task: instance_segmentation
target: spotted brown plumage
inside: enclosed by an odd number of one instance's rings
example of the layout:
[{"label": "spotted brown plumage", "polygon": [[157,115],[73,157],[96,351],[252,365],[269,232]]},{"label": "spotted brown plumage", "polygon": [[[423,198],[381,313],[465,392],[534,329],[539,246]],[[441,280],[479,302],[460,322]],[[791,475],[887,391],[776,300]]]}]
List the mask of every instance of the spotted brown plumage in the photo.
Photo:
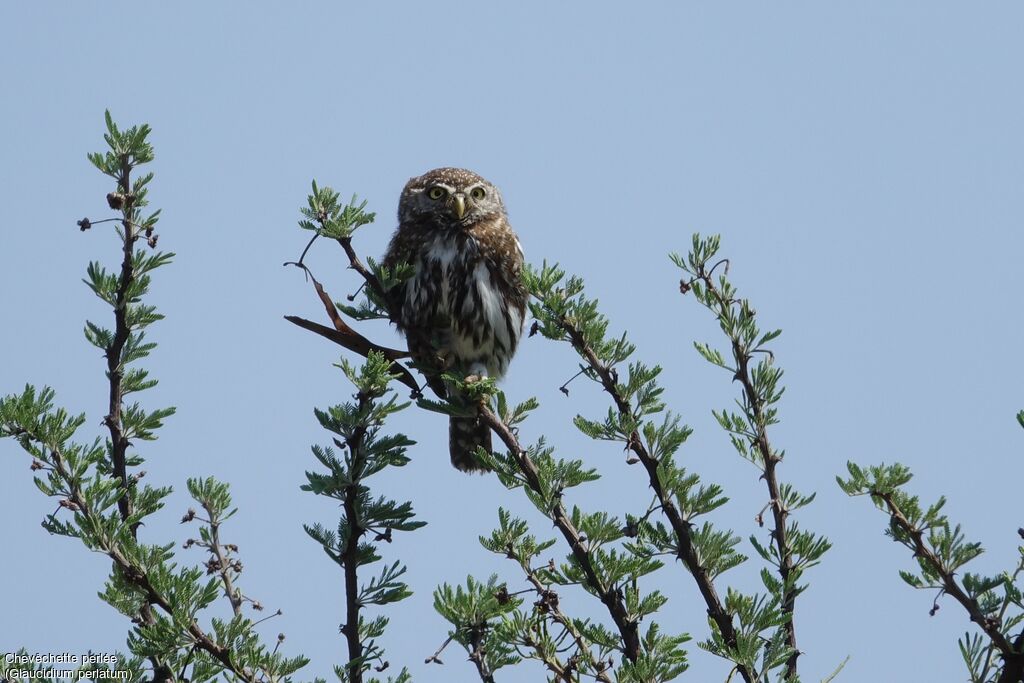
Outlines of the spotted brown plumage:
[{"label": "spotted brown plumage", "polygon": [[[527,296],[520,276],[523,265],[523,251],[509,223],[500,192],[494,185],[470,170],[441,167],[409,180],[402,192],[398,212],[399,225],[390,242],[382,264],[390,268],[406,262],[413,267],[413,275],[401,284],[396,298],[401,304],[396,323],[410,341],[410,350],[417,359],[429,353],[441,358],[449,370],[468,376],[503,377],[522,335]],[[475,417],[451,417],[449,431],[449,449],[453,465],[464,472],[481,470],[472,454],[479,447],[491,450],[491,431]]]}]

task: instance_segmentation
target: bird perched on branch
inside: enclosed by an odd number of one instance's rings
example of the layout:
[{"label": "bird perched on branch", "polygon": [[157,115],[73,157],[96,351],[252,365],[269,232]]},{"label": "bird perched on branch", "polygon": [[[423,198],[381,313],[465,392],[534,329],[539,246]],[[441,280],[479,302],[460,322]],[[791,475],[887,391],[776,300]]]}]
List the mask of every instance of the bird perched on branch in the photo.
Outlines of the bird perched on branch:
[{"label": "bird perched on branch", "polygon": [[[396,323],[408,339],[413,358],[439,357],[448,371],[468,376],[499,378],[505,374],[523,331],[527,294],[520,278],[525,255],[509,223],[501,194],[495,186],[472,171],[455,168],[438,168],[410,180],[400,194],[398,224],[382,264],[392,269],[403,263],[411,264],[414,273],[399,286],[397,299],[401,304]],[[481,467],[472,456],[478,446],[491,451],[491,431],[476,417],[450,417],[449,446],[452,464],[461,471],[481,471]]]}]

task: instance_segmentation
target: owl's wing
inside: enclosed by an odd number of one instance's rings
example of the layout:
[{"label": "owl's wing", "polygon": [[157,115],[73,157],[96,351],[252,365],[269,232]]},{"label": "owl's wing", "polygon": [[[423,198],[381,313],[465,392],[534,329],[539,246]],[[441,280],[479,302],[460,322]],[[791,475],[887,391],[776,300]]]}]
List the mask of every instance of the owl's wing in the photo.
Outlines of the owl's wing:
[{"label": "owl's wing", "polygon": [[382,265],[390,269],[394,269],[399,264],[408,262],[410,258],[411,246],[407,235],[399,228],[392,236],[382,261]]}]

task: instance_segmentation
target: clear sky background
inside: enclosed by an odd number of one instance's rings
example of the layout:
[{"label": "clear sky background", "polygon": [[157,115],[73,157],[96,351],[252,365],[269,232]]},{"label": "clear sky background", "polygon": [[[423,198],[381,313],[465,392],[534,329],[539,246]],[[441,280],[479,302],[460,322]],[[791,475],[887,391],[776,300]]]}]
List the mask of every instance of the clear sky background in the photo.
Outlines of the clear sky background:
[{"label": "clear sky background", "polygon": [[[500,186],[530,262],[555,261],[584,277],[617,331],[628,330],[643,360],[663,365],[668,402],[695,430],[681,461],[733,497],[713,520],[747,538],[766,499],[755,471],[735,454],[709,411],[729,406],[738,388],[692,350],[692,340],[722,341],[708,313],[677,291],[678,274],[665,254],[687,249],[692,232],[721,233],[735,283],[753,300],[764,326],[785,329],[774,348],[788,387],[773,440],[788,453],[780,476],[819,497],[797,520],[835,542],[797,606],[803,680],[817,681],[851,655],[841,681],[964,681],[955,640],[970,624],[951,599],[929,618],[933,594],[906,588],[896,570],[912,566],[908,553],[883,537],[884,518],[866,500],[845,498],[833,481],[847,462],[905,461],[917,474],[910,488],[929,500],[946,493],[950,515],[987,548],[974,570],[993,573],[1012,567],[1023,521],[1024,436],[1013,416],[1024,404],[1021,388],[1024,180],[1024,4],[887,1],[849,3],[415,3],[4,3],[0,8],[0,207],[1,393],[48,382],[72,411],[88,411],[86,438],[98,433],[105,397],[102,358],[81,336],[84,318],[106,321],[110,313],[80,282],[90,258],[113,264],[118,246],[111,228],[79,233],[75,219],[106,217],[107,182],[84,158],[100,148],[105,107],[122,123],[150,122],[157,154],[151,200],[162,211],[160,246],[178,253],[175,265],[157,272],[151,299],[168,318],[151,330],[160,347],[147,365],[161,381],[144,402],[179,407],[156,443],[143,446],[149,482],[177,488],[166,509],[143,532],[148,541],[185,540],[186,477],[211,474],[230,482],[241,512],[223,533],[242,550],[244,591],[285,615],[264,624],[268,636],[287,633],[286,649],[313,658],[303,677],[326,676],[342,658],[342,574],[301,530],[303,522],[335,523],[340,511],[298,488],[314,462],[308,445],[327,441],[311,410],[347,399],[352,392],[337,369],[338,348],[281,320],[283,315],[323,316],[311,286],[281,262],[298,257],[308,236],[295,225],[311,179],[366,198],[379,219],[355,240],[362,255],[380,255],[393,228],[398,192],[409,177],[443,164],[473,168]],[[497,505],[525,512],[525,500],[490,477],[468,477],[449,467],[445,419],[410,409],[390,425],[418,440],[409,466],[374,483],[390,496],[411,501],[428,526],[384,549],[408,562],[414,598],[386,611],[393,623],[385,642],[394,671],[407,664],[418,681],[473,681],[473,667],[452,649],[443,668],[422,663],[445,638],[446,625],[430,606],[433,586],[497,572],[515,589],[523,583],[514,566],[479,549],[475,539],[495,526]],[[0,444],[1,648],[49,652],[123,649],[127,622],[95,597],[110,564],[70,540],[46,535],[38,521],[55,506],[32,486],[27,457],[11,441]],[[514,400],[536,394],[544,408],[522,430],[527,441],[545,433],[564,457],[580,457],[607,475],[568,501],[621,514],[647,504],[646,484],[614,445],[590,443],[568,423],[574,414],[604,415],[608,399],[579,379],[566,399],[557,389],[577,368],[568,346],[526,339],[503,387]],[[680,566],[668,569],[664,627],[706,638],[705,607]],[[308,261],[336,299],[358,286],[336,246],[317,243]],[[693,646],[688,681],[724,681],[727,666]],[[752,561],[724,576],[740,588],[756,587],[758,563]],[[529,663],[500,681],[540,681],[541,669]],[[585,613],[589,603],[564,590],[567,607]],[[178,555],[185,563],[204,560],[192,549]]]}]

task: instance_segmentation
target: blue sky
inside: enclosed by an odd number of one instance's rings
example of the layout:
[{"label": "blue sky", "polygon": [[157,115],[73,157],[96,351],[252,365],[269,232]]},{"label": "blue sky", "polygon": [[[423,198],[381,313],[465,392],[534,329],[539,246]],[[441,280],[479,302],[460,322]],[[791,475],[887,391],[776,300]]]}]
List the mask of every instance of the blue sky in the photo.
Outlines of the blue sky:
[{"label": "blue sky", "polygon": [[[917,475],[910,488],[927,499],[946,494],[949,514],[988,549],[974,570],[996,572],[1011,567],[1019,540],[1024,437],[1012,416],[1024,406],[1021,387],[1024,142],[1020,3],[876,2],[848,3],[507,3],[354,4],[174,3],[5,3],[0,7],[3,155],[0,183],[0,294],[6,323],[0,339],[0,393],[47,382],[70,409],[89,412],[88,429],[97,429],[105,401],[101,358],[81,337],[84,318],[103,320],[108,312],[80,282],[87,260],[115,258],[115,237],[102,229],[79,233],[75,219],[104,217],[107,183],[84,159],[100,147],[103,109],[125,124],[146,121],[154,127],[153,205],[163,209],[160,246],[178,253],[174,266],[158,272],[151,299],[168,318],[152,331],[161,345],[149,366],[162,383],[145,400],[179,407],[159,441],[143,448],[149,480],[177,487],[168,508],[144,530],[153,540],[184,539],[185,478],[212,474],[230,482],[241,512],[223,533],[242,548],[244,590],[285,615],[265,624],[269,636],[284,631],[288,650],[313,657],[305,674],[326,676],[343,653],[341,576],[300,526],[337,520],[338,510],[300,490],[313,442],[325,442],[311,409],[345,400],[351,392],[336,369],[337,349],[281,320],[287,314],[320,317],[319,303],[299,272],[280,265],[298,256],[307,236],[294,227],[311,178],[366,198],[379,219],[356,239],[362,255],[380,255],[390,234],[399,190],[409,177],[443,164],[473,168],[500,186],[530,262],[555,261],[583,277],[617,330],[628,330],[643,360],[663,365],[668,402],[695,430],[682,461],[733,497],[713,521],[747,537],[766,496],[754,470],[735,455],[709,411],[730,405],[737,388],[693,351],[692,340],[720,342],[717,328],[695,301],[681,298],[667,252],[686,250],[692,232],[721,233],[735,283],[755,302],[764,326],[784,328],[775,350],[788,387],[773,440],[788,453],[780,475],[819,498],[798,520],[835,542],[797,608],[803,680],[819,680],[850,654],[843,681],[933,681],[965,678],[954,640],[970,625],[951,600],[929,618],[933,594],[909,590],[895,572],[911,565],[907,553],[881,536],[885,520],[864,500],[848,500],[833,483],[847,462],[905,461]],[[472,667],[452,651],[443,669],[421,664],[445,638],[445,624],[429,606],[434,585],[497,572],[517,587],[516,568],[478,548],[475,538],[495,526],[497,505],[524,511],[523,501],[490,478],[464,476],[448,466],[443,418],[409,410],[392,425],[418,440],[410,466],[379,481],[389,496],[411,500],[428,526],[385,549],[407,561],[414,597],[388,612],[394,625],[386,641],[392,666],[410,665],[417,681],[472,680]],[[95,597],[109,564],[37,526],[53,506],[36,491],[23,453],[0,442],[0,515],[7,559],[0,647],[50,652],[123,649],[126,622]],[[586,441],[568,422],[574,414],[602,415],[608,402],[579,379],[567,400],[556,388],[576,370],[570,349],[536,338],[526,340],[503,386],[513,399],[536,395],[544,408],[522,431],[530,440],[545,433],[564,457],[581,457],[607,474],[570,502],[621,514],[647,504],[648,491],[614,446]],[[665,626],[706,638],[704,609],[688,575],[670,568]],[[336,299],[358,286],[339,250],[317,244],[309,262]],[[693,646],[688,680],[725,680],[727,667]],[[758,565],[752,561],[725,576],[737,586],[754,587]],[[526,666],[501,681],[539,680],[539,670]],[[565,604],[585,611],[587,603],[567,593]]]}]

